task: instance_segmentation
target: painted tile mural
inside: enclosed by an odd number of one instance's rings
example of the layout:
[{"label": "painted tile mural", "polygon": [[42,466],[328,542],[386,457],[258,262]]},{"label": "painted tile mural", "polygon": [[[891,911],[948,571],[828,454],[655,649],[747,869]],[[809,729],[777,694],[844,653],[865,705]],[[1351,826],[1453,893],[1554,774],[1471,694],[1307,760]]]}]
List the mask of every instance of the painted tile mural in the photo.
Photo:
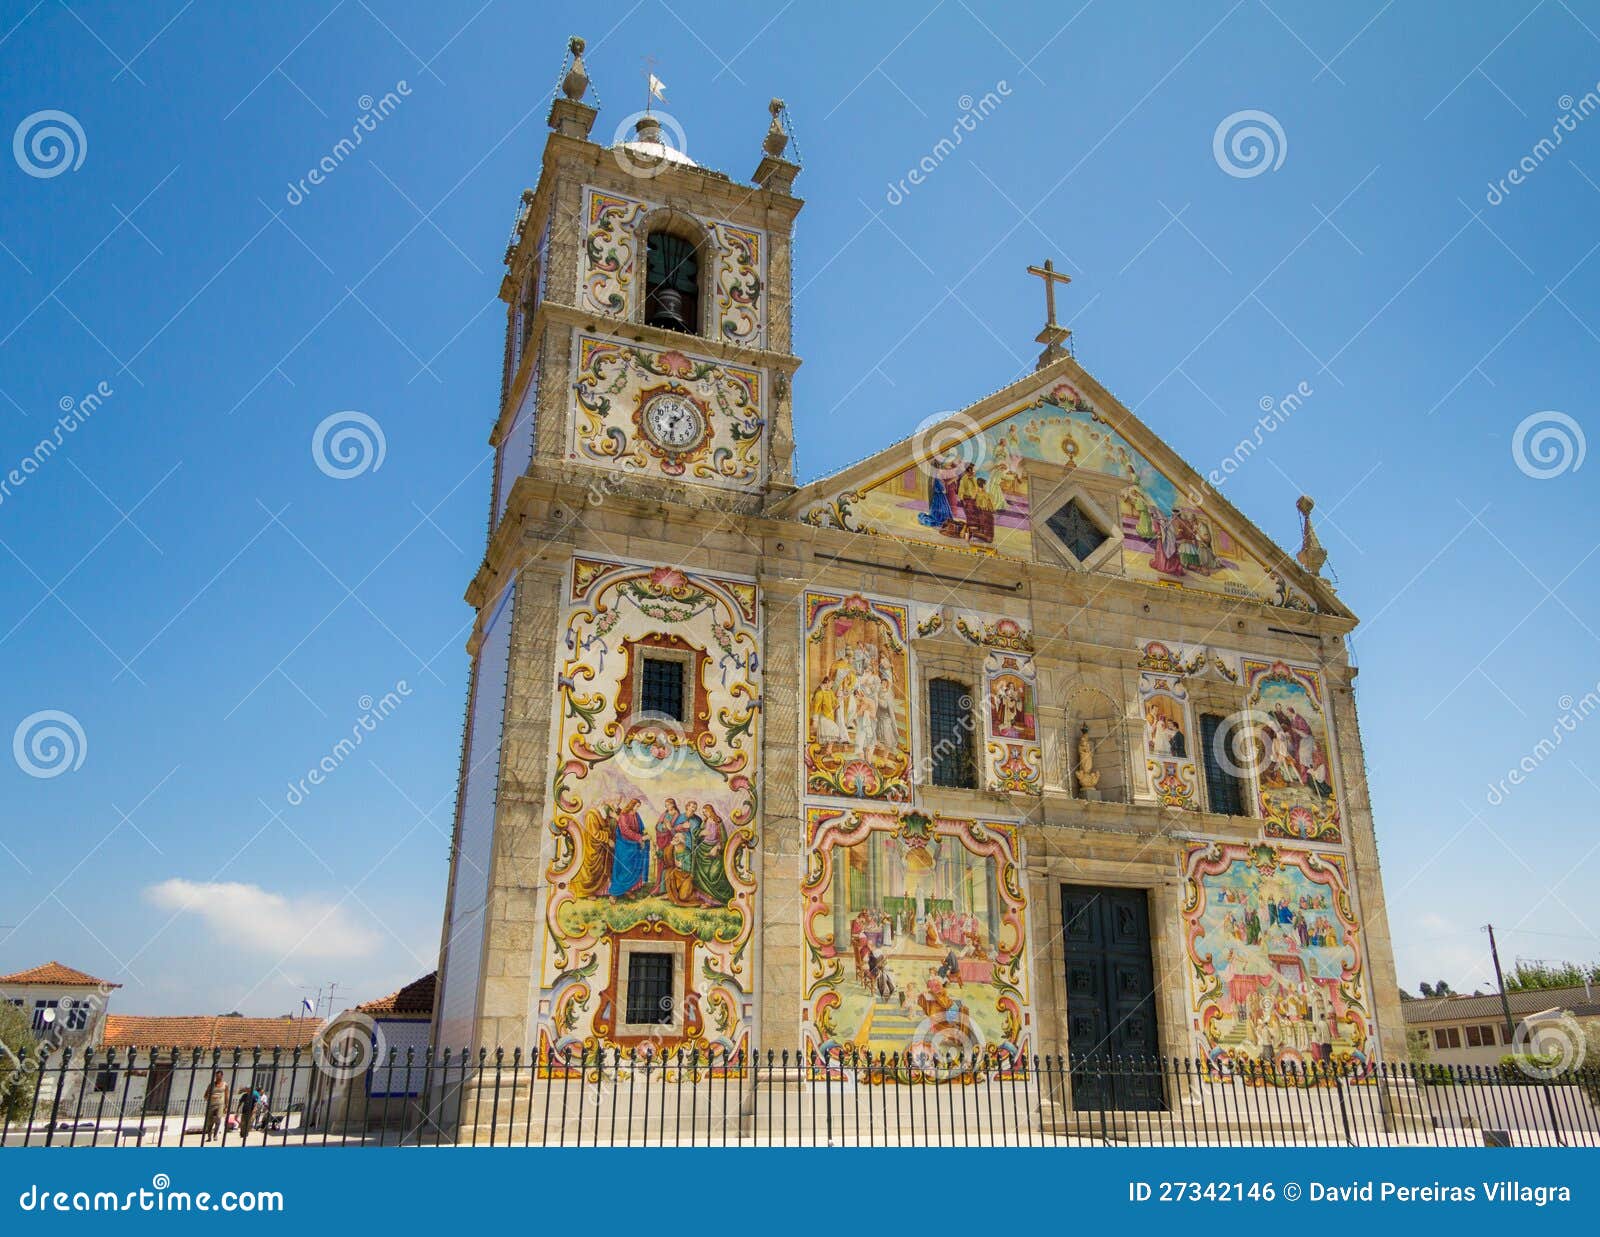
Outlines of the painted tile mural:
[{"label": "painted tile mural", "polygon": [[1188,692],[1180,677],[1141,670],[1139,682],[1139,698],[1147,790],[1161,805],[1191,810],[1199,810],[1198,783],[1195,761],[1195,733],[1192,723]]},{"label": "painted tile mural", "polygon": [[1337,855],[1263,844],[1202,843],[1186,854],[1182,917],[1190,986],[1192,1030],[1198,1049],[1219,1065],[1228,1066],[1247,1060],[1308,1066],[1313,1062],[1343,1065],[1368,1063],[1376,1043],[1365,985],[1363,945],[1347,882],[1346,860]]},{"label": "painted tile mural", "polygon": [[908,608],[851,595],[806,592],[803,619],[807,734],[803,756],[806,794],[905,802],[911,797],[910,750]]},{"label": "painted tile mural", "polygon": [[[589,188],[585,192],[585,241],[580,261],[578,307],[613,318],[633,318],[642,294],[640,262],[646,239],[639,231],[660,204]],[[716,313],[714,335],[729,342],[756,349],[765,345],[765,280],[766,238],[763,232],[720,221],[701,221],[706,233],[699,256],[712,267],[703,285],[713,298]]]},{"label": "painted tile mural", "polygon": [[590,189],[586,191],[585,214],[587,230],[579,274],[579,307],[608,317],[625,318],[630,314],[637,253],[641,240],[635,232],[635,225],[648,209],[647,203]]},{"label": "painted tile mural", "polygon": [[664,350],[579,333],[575,335],[576,373],[573,396],[569,458],[619,466],[626,471],[741,490],[759,489],[763,473],[764,409],[763,372],[705,359],[675,350]]},{"label": "painted tile mural", "polygon": [[[544,948],[538,1014],[540,1047],[557,1051],[693,1047],[730,1055],[748,1052],[753,1016],[751,941],[754,903],[760,700],[758,600],[754,583],[641,565],[577,557],[572,565],[558,697]],[[672,1026],[635,1026],[625,1022],[623,958],[639,944],[672,954],[683,991]],[[682,722],[639,708],[644,657],[684,666]]]},{"label": "painted tile mural", "polygon": [[988,821],[925,816],[917,812],[807,808],[803,927],[806,955],[803,1019],[807,1051],[829,1058],[847,1057],[852,1051],[899,1056],[900,1080],[941,1077],[940,1061],[977,1054],[992,1069],[1024,1058],[1031,1051],[1032,1033],[1025,904],[1015,827]]},{"label": "painted tile mural", "polygon": [[984,665],[986,763],[988,787],[1000,792],[1040,793],[1043,758],[1039,729],[1036,675],[1033,657],[999,650],[988,651]]},{"label": "painted tile mural", "polygon": [[1260,810],[1267,836],[1339,843],[1342,838],[1321,682],[1318,672],[1280,662],[1243,659],[1242,671],[1247,691],[1247,706],[1259,729],[1255,749]]},{"label": "painted tile mural", "polygon": [[803,518],[816,525],[882,533],[1028,559],[1033,554],[1026,463],[1030,459],[1085,468],[1122,479],[1120,572],[1128,577],[1247,598],[1296,609],[1310,609],[1308,601],[1255,558],[1110,425],[1071,383],[1062,380],[989,419],[966,441],[811,506]]},{"label": "painted tile mural", "polygon": [[760,232],[726,223],[714,223],[710,228],[718,251],[714,277],[718,332],[725,341],[750,347],[761,347],[765,344],[764,254],[764,237]]}]

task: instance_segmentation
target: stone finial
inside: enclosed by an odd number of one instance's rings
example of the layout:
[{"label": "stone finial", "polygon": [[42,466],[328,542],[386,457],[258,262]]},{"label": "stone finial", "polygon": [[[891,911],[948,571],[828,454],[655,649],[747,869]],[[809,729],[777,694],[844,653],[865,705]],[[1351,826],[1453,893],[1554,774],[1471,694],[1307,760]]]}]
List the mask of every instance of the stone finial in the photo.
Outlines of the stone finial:
[{"label": "stone finial", "polygon": [[1297,501],[1296,505],[1302,519],[1302,545],[1297,555],[1297,559],[1305,569],[1313,575],[1319,575],[1327,557],[1327,553],[1318,539],[1311,522],[1311,512],[1314,507],[1313,498],[1303,494]]},{"label": "stone finial", "polygon": [[572,56],[571,65],[562,82],[562,89],[566,98],[575,102],[582,100],[590,83],[582,57],[586,44],[582,37],[574,36],[569,41],[569,51]]},{"label": "stone finial", "polygon": [[783,99],[773,98],[768,105],[772,118],[762,145],[764,152],[771,158],[780,158],[786,149],[789,139],[781,124],[780,117],[785,105]]},{"label": "stone finial", "polygon": [[753,178],[755,184],[771,192],[791,196],[795,178],[800,170],[799,166],[783,157],[790,140],[781,118],[786,108],[783,99],[773,98],[768,105],[772,118],[762,144],[763,155]]}]

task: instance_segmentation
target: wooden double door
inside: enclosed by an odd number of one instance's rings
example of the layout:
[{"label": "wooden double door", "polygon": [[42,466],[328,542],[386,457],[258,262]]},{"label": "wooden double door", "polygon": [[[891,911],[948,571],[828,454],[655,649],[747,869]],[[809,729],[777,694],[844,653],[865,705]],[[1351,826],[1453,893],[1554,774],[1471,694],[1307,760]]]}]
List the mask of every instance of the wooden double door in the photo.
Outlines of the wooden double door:
[{"label": "wooden double door", "polygon": [[1068,1032],[1073,1105],[1076,1110],[1162,1110],[1165,1106],[1155,999],[1154,972],[1147,891],[1130,888],[1066,885],[1061,888]]}]

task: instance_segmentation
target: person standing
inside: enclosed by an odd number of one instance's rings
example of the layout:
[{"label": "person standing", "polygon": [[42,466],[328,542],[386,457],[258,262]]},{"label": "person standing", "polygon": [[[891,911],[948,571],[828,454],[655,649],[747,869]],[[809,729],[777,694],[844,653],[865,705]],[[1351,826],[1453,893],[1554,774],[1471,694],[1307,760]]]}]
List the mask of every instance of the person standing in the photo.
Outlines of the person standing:
[{"label": "person standing", "polygon": [[260,1098],[259,1093],[253,1085],[244,1091],[239,1105],[240,1113],[240,1134],[241,1142],[246,1141],[254,1122],[255,1110]]},{"label": "person standing", "polygon": [[[646,876],[649,851],[642,820],[638,811],[640,800],[632,797],[616,815],[608,896],[615,898],[631,895],[643,886]],[[675,805],[668,799],[668,809],[675,812]]]},{"label": "person standing", "polygon": [[202,1130],[202,1143],[208,1142],[222,1132],[229,1109],[229,1088],[222,1071],[217,1069],[204,1093],[205,1107],[205,1118]]}]

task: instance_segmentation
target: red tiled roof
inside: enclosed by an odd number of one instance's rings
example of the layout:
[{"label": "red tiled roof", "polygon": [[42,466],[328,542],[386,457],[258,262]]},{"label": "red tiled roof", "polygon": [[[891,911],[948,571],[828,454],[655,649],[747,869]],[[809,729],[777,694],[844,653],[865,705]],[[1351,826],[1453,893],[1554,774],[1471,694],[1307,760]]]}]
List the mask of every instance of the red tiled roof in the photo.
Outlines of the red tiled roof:
[{"label": "red tiled roof", "polygon": [[414,981],[386,997],[359,1005],[357,1011],[371,1015],[410,1015],[431,1016],[434,1003],[437,972],[432,972]]},{"label": "red tiled roof", "polygon": [[0,976],[0,984],[17,985],[49,985],[118,988],[122,985],[96,978],[53,960],[39,966],[12,974]]},{"label": "red tiled roof", "polygon": [[103,1042],[107,1048],[129,1047],[199,1049],[305,1048],[310,1046],[320,1024],[310,1019],[209,1016],[154,1016],[108,1015]]}]

